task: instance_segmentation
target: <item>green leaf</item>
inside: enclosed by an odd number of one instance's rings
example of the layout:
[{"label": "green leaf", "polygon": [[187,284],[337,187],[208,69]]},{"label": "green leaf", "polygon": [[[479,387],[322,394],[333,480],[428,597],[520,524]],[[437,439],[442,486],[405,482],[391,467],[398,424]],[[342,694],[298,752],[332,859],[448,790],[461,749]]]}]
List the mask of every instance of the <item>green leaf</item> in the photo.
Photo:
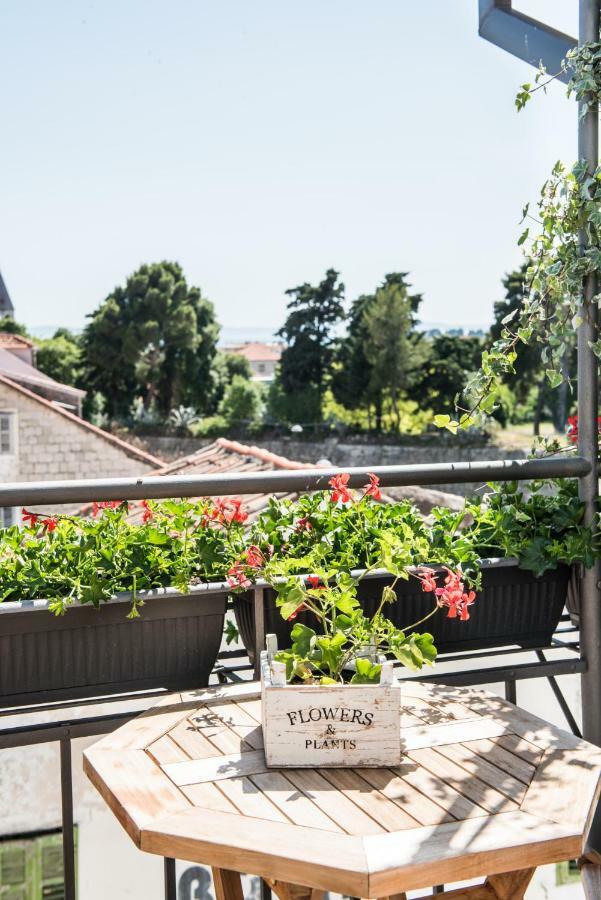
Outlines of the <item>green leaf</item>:
[{"label": "green leaf", "polygon": [[552,388],[556,388],[563,383],[564,379],[562,373],[556,370],[551,369],[547,369],[545,372],[546,377],[551,387]]},{"label": "green leaf", "polygon": [[356,671],[351,679],[351,684],[372,684],[380,682],[382,664],[372,663],[369,659],[363,658],[357,658],[355,662]]}]

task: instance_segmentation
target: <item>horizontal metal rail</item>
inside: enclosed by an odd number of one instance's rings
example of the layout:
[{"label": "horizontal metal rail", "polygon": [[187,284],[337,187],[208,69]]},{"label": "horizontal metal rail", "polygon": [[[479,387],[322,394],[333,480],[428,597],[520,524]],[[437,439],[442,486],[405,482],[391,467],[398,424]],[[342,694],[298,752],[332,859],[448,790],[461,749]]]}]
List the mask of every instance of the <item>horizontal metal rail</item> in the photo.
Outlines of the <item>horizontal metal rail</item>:
[{"label": "horizontal metal rail", "polygon": [[330,478],[343,472],[350,475],[349,486],[358,488],[365,484],[368,473],[376,473],[383,487],[522,480],[558,477],[580,477],[591,472],[590,462],[580,456],[528,459],[345,468],[319,468],[300,470],[189,476],[161,476],[149,475],[126,478],[7,483],[0,485],[0,507],[80,503],[96,501],[158,499],[163,498],[319,491],[327,488]]}]

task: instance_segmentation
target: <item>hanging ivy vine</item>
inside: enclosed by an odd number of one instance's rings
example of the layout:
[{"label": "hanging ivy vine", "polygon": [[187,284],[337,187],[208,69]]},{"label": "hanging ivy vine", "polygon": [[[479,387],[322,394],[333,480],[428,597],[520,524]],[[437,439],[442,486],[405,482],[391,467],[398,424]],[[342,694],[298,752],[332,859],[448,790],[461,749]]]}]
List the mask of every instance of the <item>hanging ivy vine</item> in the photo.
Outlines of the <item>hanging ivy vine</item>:
[{"label": "hanging ivy vine", "polygon": [[[523,305],[504,319],[501,336],[482,355],[481,367],[469,381],[461,398],[456,398],[455,415],[436,415],[434,423],[453,432],[483,423],[496,407],[503,378],[514,371],[514,364],[521,346],[538,342],[541,346],[541,358],[549,385],[554,388],[569,379],[564,364],[565,355],[574,345],[576,330],[582,321],[582,285],[585,275],[601,272],[601,167],[591,174],[585,161],[579,161],[570,170],[558,161],[543,186],[534,214],[527,203],[523,210],[522,221],[525,227],[518,241],[528,260]],[[562,72],[571,72],[566,92],[582,103],[581,115],[601,101],[601,43],[590,43],[570,51],[562,64],[561,72],[551,76],[541,67],[533,84],[523,84],[516,98],[517,110],[522,109],[537,91],[542,90]],[[601,340],[591,345],[597,357],[601,357]],[[581,248],[580,233],[585,235],[585,250]]]}]

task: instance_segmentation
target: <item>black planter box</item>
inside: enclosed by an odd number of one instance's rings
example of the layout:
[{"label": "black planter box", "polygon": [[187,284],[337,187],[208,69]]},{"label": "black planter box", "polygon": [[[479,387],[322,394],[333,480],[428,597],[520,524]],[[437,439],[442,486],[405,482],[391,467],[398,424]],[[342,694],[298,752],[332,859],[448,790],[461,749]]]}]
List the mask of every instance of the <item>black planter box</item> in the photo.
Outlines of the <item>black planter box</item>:
[{"label": "black planter box", "polygon": [[[511,644],[526,648],[549,646],[566,602],[570,567],[563,565],[538,577],[529,571],[520,569],[514,560],[483,561],[482,568],[482,589],[470,611],[470,619],[464,622],[448,618],[444,609],[440,610],[416,630],[431,632],[439,653],[492,648]],[[384,614],[401,629],[424,617],[432,608],[434,599],[431,593],[424,593],[415,578],[397,583],[395,590],[397,601],[385,607]],[[290,632],[296,621],[315,627],[315,617],[303,612],[292,622],[283,621],[275,602],[276,593],[270,588],[264,590],[265,633],[276,633],[280,648],[290,647]],[[254,656],[255,634],[253,592],[249,591],[237,596],[234,601],[236,621],[243,642],[252,660]],[[363,579],[358,588],[358,596],[367,614],[373,613],[379,602],[383,586],[393,582],[393,576],[380,576]]]},{"label": "black planter box", "polygon": [[124,594],[96,608],[90,604],[74,606],[58,617],[48,611],[46,601],[28,601],[0,604],[0,706],[80,698],[147,689],[164,688],[175,690],[206,686],[221,644],[228,591],[193,590],[189,595],[167,589],[145,593],[139,619],[127,619],[130,597]]}]

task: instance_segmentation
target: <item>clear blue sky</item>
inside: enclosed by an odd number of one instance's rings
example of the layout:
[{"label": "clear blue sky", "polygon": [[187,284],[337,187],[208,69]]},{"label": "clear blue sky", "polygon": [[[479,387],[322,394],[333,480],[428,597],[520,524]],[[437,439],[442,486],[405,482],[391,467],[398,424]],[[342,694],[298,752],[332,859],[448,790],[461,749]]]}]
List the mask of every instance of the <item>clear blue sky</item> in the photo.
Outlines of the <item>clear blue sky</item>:
[{"label": "clear blue sky", "polygon": [[[284,290],[304,280],[317,281],[329,265],[341,270],[350,298],[374,288],[389,270],[409,270],[415,288],[425,294],[422,319],[471,325],[488,322],[503,273],[520,261],[515,245],[521,208],[537,191],[556,158],[575,158],[576,111],[558,84],[518,116],[512,105],[516,89],[532,70],[477,37],[477,0],[125,0],[5,0],[0,9],[0,265],[20,318],[30,325],[61,324],[80,327],[88,313],[141,262],[167,258],[180,260],[188,276],[214,303],[224,326],[279,326],[285,310]],[[577,0],[520,0],[515,5],[574,31]]]}]

